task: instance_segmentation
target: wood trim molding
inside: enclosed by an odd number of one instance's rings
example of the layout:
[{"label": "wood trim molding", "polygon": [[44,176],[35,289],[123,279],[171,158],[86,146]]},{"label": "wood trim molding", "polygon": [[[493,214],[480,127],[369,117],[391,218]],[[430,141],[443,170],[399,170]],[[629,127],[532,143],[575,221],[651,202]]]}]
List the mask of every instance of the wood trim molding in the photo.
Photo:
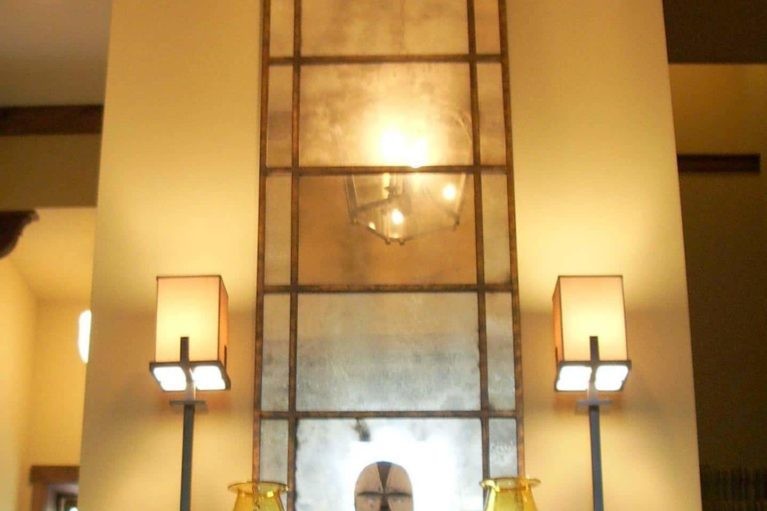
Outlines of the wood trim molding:
[{"label": "wood trim molding", "polygon": [[759,173],[761,164],[760,154],[679,154],[677,157],[678,168],[679,172],[748,172]]},{"label": "wood trim molding", "polygon": [[74,105],[70,106],[0,107],[0,136],[41,135],[91,134],[100,134],[102,130],[103,112],[103,105]]}]

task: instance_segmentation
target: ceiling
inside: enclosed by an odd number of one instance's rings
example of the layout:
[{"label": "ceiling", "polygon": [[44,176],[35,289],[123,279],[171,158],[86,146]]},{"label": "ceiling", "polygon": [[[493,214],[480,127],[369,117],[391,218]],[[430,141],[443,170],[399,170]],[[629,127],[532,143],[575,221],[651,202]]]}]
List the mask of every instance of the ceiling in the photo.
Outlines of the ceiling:
[{"label": "ceiling", "polygon": [[[102,104],[104,96],[111,0],[0,0],[0,106],[68,105],[77,104]],[[670,62],[767,62],[767,38],[763,35],[767,22],[767,0],[664,0]]]}]

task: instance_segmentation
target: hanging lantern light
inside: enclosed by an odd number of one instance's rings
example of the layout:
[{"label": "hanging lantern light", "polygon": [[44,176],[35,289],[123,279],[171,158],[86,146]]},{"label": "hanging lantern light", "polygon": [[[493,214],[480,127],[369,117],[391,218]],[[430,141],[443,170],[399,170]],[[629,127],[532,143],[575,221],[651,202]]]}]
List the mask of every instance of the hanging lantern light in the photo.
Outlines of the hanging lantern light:
[{"label": "hanging lantern light", "polygon": [[466,174],[454,174],[411,172],[407,173],[388,173],[368,175],[353,175],[346,179],[346,192],[350,219],[352,223],[360,226],[384,240],[387,244],[393,241],[403,244],[409,240],[444,229],[454,229],[459,225],[466,181]]}]

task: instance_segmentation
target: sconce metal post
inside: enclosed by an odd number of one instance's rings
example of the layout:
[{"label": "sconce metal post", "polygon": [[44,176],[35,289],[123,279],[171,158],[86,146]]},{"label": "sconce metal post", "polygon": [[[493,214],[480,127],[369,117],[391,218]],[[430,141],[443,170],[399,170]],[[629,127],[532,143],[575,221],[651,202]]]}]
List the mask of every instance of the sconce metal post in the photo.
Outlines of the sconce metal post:
[{"label": "sconce metal post", "polygon": [[170,405],[183,405],[183,429],[182,452],[181,488],[180,497],[180,511],[191,511],[191,488],[194,423],[196,406],[204,404],[204,401],[196,399],[194,383],[191,378],[191,372],[189,352],[189,337],[182,337],[180,341],[180,364],[186,374],[187,384],[184,400],[172,400]]},{"label": "sconce metal post", "polygon": [[593,504],[595,511],[604,511],[602,477],[601,443],[600,422],[600,407],[609,403],[609,400],[599,400],[595,383],[597,370],[599,363],[599,354],[598,337],[590,336],[590,359],[592,370],[587,398],[583,403],[588,405],[590,433],[592,476]]}]

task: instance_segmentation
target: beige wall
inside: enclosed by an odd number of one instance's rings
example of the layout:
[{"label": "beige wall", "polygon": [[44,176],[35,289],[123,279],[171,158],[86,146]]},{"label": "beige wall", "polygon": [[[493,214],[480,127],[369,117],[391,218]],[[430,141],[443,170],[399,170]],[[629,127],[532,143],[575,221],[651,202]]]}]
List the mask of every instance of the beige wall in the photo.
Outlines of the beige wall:
[{"label": "beige wall", "polygon": [[553,393],[554,355],[551,328],[551,298],[557,274],[624,274],[629,351],[634,367],[622,397],[602,418],[605,508],[629,511],[655,507],[677,511],[700,509],[696,430],[681,217],[661,1],[644,0],[563,2],[552,0],[522,0],[510,2],[511,85],[524,369],[526,471],[544,481],[536,493],[541,509],[591,510],[588,427],[588,417],[574,412],[574,401]]},{"label": "beige wall", "polygon": [[33,207],[74,207],[95,206],[100,144],[100,135],[53,135],[49,136],[0,136],[0,209],[21,209]]},{"label": "beige wall", "polygon": [[[680,210],[661,2],[586,0],[579,2],[523,0],[510,3],[513,113],[524,354],[527,471],[544,479],[536,495],[542,509],[590,510],[587,419],[573,412],[573,401],[553,394],[554,365],[550,299],[557,273],[621,273],[625,276],[630,352],[635,368],[623,397],[603,421],[606,506],[627,511],[646,509],[648,496],[674,511],[700,509],[692,374]],[[257,133],[258,2],[185,2],[141,3],[119,0],[114,4],[99,199],[94,284],[94,348],[87,379],[81,486],[81,510],[94,511],[122,502],[150,509],[170,509],[178,503],[181,416],[170,409],[145,369],[152,357],[154,275],[165,273],[222,273],[228,285],[234,314],[231,350],[233,391],[210,399],[209,414],[200,415],[195,439],[194,506],[203,510],[231,506],[225,484],[249,476],[250,458],[254,263]]]},{"label": "beige wall", "polygon": [[27,497],[25,483],[28,476],[25,470],[28,457],[29,419],[35,333],[36,304],[35,299],[25,282],[10,260],[6,258],[0,261],[0,331],[2,335],[0,342],[0,472],[0,511],[16,511],[22,509]]},{"label": "beige wall", "polygon": [[678,149],[680,153],[761,153],[762,173],[681,173],[680,178],[688,274],[701,463],[717,467],[751,466],[763,468],[767,453],[767,440],[763,431],[767,416],[763,403],[767,377],[762,365],[767,356],[767,273],[763,262],[767,259],[767,180],[764,169],[767,144],[767,65],[673,65],[670,70]]},{"label": "beige wall", "polygon": [[172,408],[147,371],[154,354],[155,275],[162,274],[222,274],[230,296],[229,369],[233,388],[228,392],[209,395],[207,411],[197,414],[192,507],[199,509],[228,509],[233,501],[226,484],[251,477],[252,400],[257,201],[259,16],[259,1],[227,2],[194,1],[140,2],[117,0],[113,7],[94,262],[93,306],[94,322],[92,356],[87,375],[82,461],[80,509],[98,511],[126,502],[143,509],[171,509],[178,506],[182,424],[181,411]]}]

